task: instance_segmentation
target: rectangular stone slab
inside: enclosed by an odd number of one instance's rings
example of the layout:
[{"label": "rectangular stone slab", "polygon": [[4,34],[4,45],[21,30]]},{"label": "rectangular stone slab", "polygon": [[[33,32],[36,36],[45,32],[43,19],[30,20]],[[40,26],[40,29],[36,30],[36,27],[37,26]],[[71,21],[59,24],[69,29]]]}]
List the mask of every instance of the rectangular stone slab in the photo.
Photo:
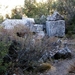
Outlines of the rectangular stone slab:
[{"label": "rectangular stone slab", "polygon": [[54,36],[63,37],[65,34],[65,21],[63,20],[60,20],[56,21],[46,21],[46,27],[47,35],[50,36]]}]

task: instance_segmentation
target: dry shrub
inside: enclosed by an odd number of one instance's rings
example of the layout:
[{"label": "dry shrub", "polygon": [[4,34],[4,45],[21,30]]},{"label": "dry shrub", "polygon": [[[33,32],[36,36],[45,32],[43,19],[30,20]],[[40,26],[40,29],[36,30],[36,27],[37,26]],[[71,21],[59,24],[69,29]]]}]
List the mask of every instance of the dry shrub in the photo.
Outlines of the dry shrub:
[{"label": "dry shrub", "polygon": [[53,46],[52,43],[56,42],[58,38],[54,37],[50,37],[46,36],[42,39],[36,39],[35,37],[35,45],[34,46],[39,48],[34,48],[36,49],[40,48],[39,49],[44,51],[47,50],[45,51],[50,50],[51,50]]},{"label": "dry shrub", "polygon": [[[15,60],[18,60],[16,62],[14,62],[14,67],[16,65],[17,67],[21,68],[22,70],[23,71],[26,72],[26,71],[31,71],[29,73],[33,71],[33,72],[37,71],[37,72],[43,72],[50,69],[51,68],[51,65],[49,63],[40,63],[38,61],[42,57],[44,51],[45,51],[45,49],[47,50],[48,49],[47,47],[49,46],[50,49],[51,45],[48,45],[51,44],[52,42],[51,42],[52,40],[50,40],[51,39],[46,37],[47,39],[44,38],[43,40],[41,41],[41,44],[39,44],[39,42],[36,42],[37,44],[35,44],[34,46],[32,44],[30,39],[30,36],[26,40],[24,39],[24,41],[22,43],[24,43],[23,47],[24,46],[23,49],[18,51],[18,55],[17,58]],[[46,46],[45,44],[47,44]],[[53,41],[54,42],[54,40]],[[48,43],[50,43],[48,44]],[[49,50],[51,50],[49,49]],[[23,38],[22,38],[23,39]],[[54,39],[54,38],[53,38]],[[40,65],[41,64],[41,65]],[[14,68],[15,68],[15,67]]]},{"label": "dry shrub", "polygon": [[30,31],[28,27],[23,25],[16,25],[13,30],[14,33],[19,32],[30,32]]},{"label": "dry shrub", "polygon": [[38,65],[37,66],[34,71],[35,72],[31,71],[30,72],[24,71],[24,74],[29,75],[40,75],[40,73],[44,73],[43,74],[47,71],[51,69],[52,65],[49,63],[42,63]]},{"label": "dry shrub", "polygon": [[43,63],[39,65],[37,69],[38,72],[44,72],[52,68],[50,67],[53,66],[49,63]]},{"label": "dry shrub", "polygon": [[[21,33],[24,34],[22,33],[26,34],[30,32],[29,28],[23,25],[18,25],[14,26],[14,29],[10,29],[6,30],[9,32],[7,32],[9,35],[14,37],[17,36],[17,32]],[[21,36],[24,37],[24,36],[25,35]]]},{"label": "dry shrub", "polygon": [[6,72],[8,65],[5,64],[5,66],[1,64],[3,64],[3,58],[8,52],[8,50],[10,43],[8,40],[9,40],[7,33],[7,30],[0,26],[0,74],[3,75],[4,75],[5,71]]},{"label": "dry shrub", "polygon": [[[52,45],[53,42],[57,42],[55,41],[59,38],[51,37],[49,37],[45,36],[44,38],[40,40],[41,39],[37,39],[35,38],[37,37],[33,38],[33,36],[32,32],[30,32],[29,28],[26,27],[22,25],[18,25],[14,27],[15,28],[11,30],[7,30],[3,29],[1,31],[4,36],[9,36],[10,38],[10,40],[14,40],[18,42],[20,42],[20,43],[22,47],[21,49],[17,51],[17,58],[14,60],[18,60],[15,62],[11,62],[14,63],[13,69],[16,68],[14,66],[16,66],[20,68],[24,71],[24,70],[27,71],[25,70],[30,70],[33,71],[31,70],[36,68],[34,67],[38,64],[41,64],[39,63],[38,62],[38,61],[42,56],[45,51],[50,51],[51,50],[53,46]],[[37,67],[39,68],[37,68],[39,72],[41,72],[47,70],[51,68],[51,65],[46,63],[44,63],[40,66]],[[16,36],[18,35],[16,34],[17,32],[26,34],[24,35],[23,36],[23,37]],[[34,41],[32,40],[34,39]],[[35,41],[35,43],[33,42]]]},{"label": "dry shrub", "polygon": [[8,42],[9,40],[7,30],[2,27],[0,27],[0,41],[4,41]]},{"label": "dry shrub", "polygon": [[[35,37],[33,37],[33,33],[31,32],[29,28],[23,25],[17,25],[13,28],[15,29],[8,29],[8,30],[1,28],[0,30],[2,33],[1,32],[2,38],[5,37],[6,37],[10,40],[16,40],[21,42],[22,45],[23,43],[23,47],[25,47],[30,46],[31,48],[31,46],[37,49],[37,50],[41,49],[39,50],[49,50],[53,47],[51,47],[53,42],[54,42],[59,38],[53,37],[49,37],[49,39],[46,35],[43,39],[37,39],[36,35]],[[18,37],[17,35],[17,31],[19,33],[21,33],[22,37]],[[22,35],[23,34],[25,35]]]},{"label": "dry shrub", "polygon": [[56,42],[58,38],[54,37],[49,37],[45,36],[42,41],[42,46],[44,49],[45,50],[50,50],[54,47],[53,44],[54,43]]},{"label": "dry shrub", "polygon": [[[8,29],[0,28],[0,30],[1,34],[0,32],[1,38],[8,36],[7,37],[10,39],[8,40],[12,40],[10,41],[14,40],[22,42],[25,40],[28,40],[26,39],[31,38],[32,34],[29,29],[29,28],[23,25],[17,25],[13,28],[15,29]],[[22,37],[17,36],[17,33],[22,33],[20,34],[21,36]]]}]

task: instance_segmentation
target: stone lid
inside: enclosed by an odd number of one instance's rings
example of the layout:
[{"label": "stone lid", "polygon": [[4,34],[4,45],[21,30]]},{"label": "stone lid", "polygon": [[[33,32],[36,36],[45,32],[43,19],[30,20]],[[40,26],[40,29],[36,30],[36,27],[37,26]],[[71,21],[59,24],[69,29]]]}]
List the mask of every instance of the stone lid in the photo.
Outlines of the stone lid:
[{"label": "stone lid", "polygon": [[47,20],[48,21],[53,21],[60,20],[64,20],[64,18],[56,11],[51,15],[52,16],[48,15]]}]

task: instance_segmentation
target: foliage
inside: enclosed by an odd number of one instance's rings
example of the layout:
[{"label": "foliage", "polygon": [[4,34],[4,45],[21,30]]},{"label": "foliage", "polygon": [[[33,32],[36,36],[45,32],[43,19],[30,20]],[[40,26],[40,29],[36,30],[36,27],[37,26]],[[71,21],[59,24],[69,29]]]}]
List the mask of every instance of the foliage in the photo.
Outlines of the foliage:
[{"label": "foliage", "polygon": [[4,16],[0,15],[0,23],[4,22],[3,21],[3,17]]},{"label": "foliage", "polygon": [[7,31],[2,28],[4,27],[0,27],[0,74],[4,74],[7,70],[8,66],[8,64],[3,64],[3,59],[6,54],[7,56],[8,50],[10,43],[8,40],[8,36],[6,32]]},{"label": "foliage", "polygon": [[7,44],[3,41],[0,41],[0,74],[5,73],[7,69],[8,65],[9,64],[2,65],[3,61],[3,57],[7,54],[8,50],[9,44]]},{"label": "foliage", "polygon": [[[14,19],[21,19],[22,18],[21,9],[21,7],[18,11],[18,8],[16,8],[12,10],[12,13],[11,18]],[[8,16],[7,15],[7,17],[8,17]]]},{"label": "foliage", "polygon": [[29,17],[33,17],[37,12],[37,10],[36,12],[37,8],[35,4],[34,5],[33,0],[25,0],[25,6],[24,4],[25,9],[24,7],[23,12]]},{"label": "foliage", "polygon": [[46,24],[46,16],[44,15],[40,16],[42,17],[36,16],[34,19],[36,24]]},{"label": "foliage", "polygon": [[37,3],[33,1],[35,0],[28,0],[30,1],[26,0],[25,0],[25,4],[24,8],[25,6],[24,10],[25,14],[29,17],[34,17],[38,15],[39,17],[43,15],[47,15],[48,13],[47,7],[47,3]]},{"label": "foliage", "polygon": [[[46,2],[41,2],[37,3],[36,0],[25,0],[24,5],[24,7],[20,7],[19,10],[16,6],[16,8],[12,10],[12,17],[10,18],[22,18],[23,13],[24,14],[29,17],[33,17],[36,18],[36,16],[41,17],[42,15],[46,15],[45,16],[52,14],[56,9],[59,13],[60,11],[60,14],[64,15],[64,16],[66,20],[66,21],[70,23],[72,18],[73,20],[74,18],[75,12],[74,14],[75,10],[75,0],[70,1],[72,0],[63,0],[65,1],[59,0],[55,1],[55,2],[51,0],[47,0]],[[8,14],[7,17],[9,17]]]},{"label": "foliage", "polygon": [[10,19],[10,17],[7,13],[6,16],[6,18]]},{"label": "foliage", "polygon": [[[43,72],[50,69],[51,65],[46,63],[44,65],[42,62],[38,62],[41,57],[42,57],[45,52],[46,51],[50,51],[52,46],[51,45],[52,42],[56,40],[55,38],[51,38],[45,37],[42,39],[37,39],[35,35],[35,39],[33,36],[33,33],[28,30],[30,29],[26,29],[23,27],[14,27],[16,28],[11,31],[9,30],[10,31],[6,34],[10,34],[11,32],[13,33],[9,36],[12,36],[14,38],[12,42],[9,47],[9,49],[7,49],[7,52],[4,53],[5,50],[6,51],[6,47],[5,49],[6,45],[8,44],[6,44],[2,46],[1,46],[4,51],[3,50],[3,54],[1,59],[7,54],[11,59],[10,61],[8,60],[7,59],[8,58],[4,59],[5,60],[7,60],[9,63],[5,62],[4,61],[4,65],[2,65],[1,66],[1,71],[5,70],[4,71],[6,72],[7,70],[7,73],[11,75],[12,74],[14,74],[17,69],[18,68],[22,70],[24,72],[28,72],[29,75],[29,72],[40,72],[44,71]],[[18,32],[25,32],[25,36],[23,37],[16,36],[18,35],[16,33]],[[1,63],[2,64],[3,61],[3,59]],[[0,30],[3,31],[3,30],[4,29]],[[46,62],[48,59],[45,61]],[[5,46],[4,48],[3,46],[4,46]],[[8,67],[8,71],[7,69]]]}]

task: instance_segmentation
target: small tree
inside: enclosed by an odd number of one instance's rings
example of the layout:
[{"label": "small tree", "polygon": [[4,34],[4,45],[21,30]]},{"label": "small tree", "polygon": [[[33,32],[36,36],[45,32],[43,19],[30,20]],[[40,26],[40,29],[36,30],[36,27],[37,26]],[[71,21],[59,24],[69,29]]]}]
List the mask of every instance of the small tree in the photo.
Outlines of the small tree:
[{"label": "small tree", "polygon": [[12,13],[11,18],[16,19],[21,19],[22,17],[22,15],[20,9],[19,10],[16,8],[12,10]]},{"label": "small tree", "polygon": [[3,17],[4,16],[0,15],[0,23],[2,23],[3,19]]}]

